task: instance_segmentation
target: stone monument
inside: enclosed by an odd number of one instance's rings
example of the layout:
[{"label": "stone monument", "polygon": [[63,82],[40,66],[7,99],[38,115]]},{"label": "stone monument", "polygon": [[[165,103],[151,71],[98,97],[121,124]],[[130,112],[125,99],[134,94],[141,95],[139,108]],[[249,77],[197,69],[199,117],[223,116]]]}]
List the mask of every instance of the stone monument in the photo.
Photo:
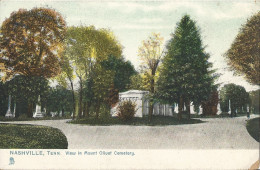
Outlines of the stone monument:
[{"label": "stone monument", "polygon": [[8,102],[8,109],[6,113],[5,117],[9,118],[13,118],[14,117],[11,111],[11,95],[9,95]]},{"label": "stone monument", "polygon": [[34,118],[39,118],[43,117],[43,113],[41,111],[41,106],[38,104],[40,101],[40,94],[38,98],[38,102],[36,105],[36,109],[33,115]]},{"label": "stone monument", "polygon": [[221,114],[220,101],[220,96],[219,94],[218,99],[217,111],[217,115]]},{"label": "stone monument", "polygon": [[16,103],[14,103],[14,106],[13,117],[15,117],[16,111]]},{"label": "stone monument", "polygon": [[228,114],[231,114],[231,103],[229,99],[229,109]]},{"label": "stone monument", "polygon": [[174,111],[176,113],[178,113],[178,104],[175,104]]}]

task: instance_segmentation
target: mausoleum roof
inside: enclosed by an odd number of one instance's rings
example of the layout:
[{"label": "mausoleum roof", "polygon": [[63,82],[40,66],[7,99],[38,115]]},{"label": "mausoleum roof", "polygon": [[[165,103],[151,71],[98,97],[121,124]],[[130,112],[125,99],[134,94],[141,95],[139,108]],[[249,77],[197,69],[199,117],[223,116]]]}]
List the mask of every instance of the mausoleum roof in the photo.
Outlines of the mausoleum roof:
[{"label": "mausoleum roof", "polygon": [[120,95],[131,94],[144,94],[149,93],[149,91],[135,90],[130,90],[128,91],[119,93]]}]

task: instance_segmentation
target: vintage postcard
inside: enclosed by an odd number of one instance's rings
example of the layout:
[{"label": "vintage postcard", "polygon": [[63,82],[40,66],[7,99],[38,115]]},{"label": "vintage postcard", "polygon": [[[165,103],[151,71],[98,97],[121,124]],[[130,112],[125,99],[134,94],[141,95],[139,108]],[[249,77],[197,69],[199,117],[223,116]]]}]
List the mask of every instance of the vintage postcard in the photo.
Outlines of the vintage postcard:
[{"label": "vintage postcard", "polygon": [[68,0],[0,0],[0,169],[180,169],[259,169],[259,94],[260,2],[256,0],[225,1],[221,0],[158,0],[104,0],[100,1]]}]

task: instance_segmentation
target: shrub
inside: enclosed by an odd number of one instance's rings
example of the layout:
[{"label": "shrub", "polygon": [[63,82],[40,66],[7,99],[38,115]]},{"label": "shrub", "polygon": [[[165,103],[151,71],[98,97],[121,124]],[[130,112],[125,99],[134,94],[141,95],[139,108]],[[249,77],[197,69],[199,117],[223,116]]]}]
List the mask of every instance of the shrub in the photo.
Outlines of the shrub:
[{"label": "shrub", "polygon": [[132,100],[125,100],[127,101],[123,101],[119,103],[117,111],[118,112],[117,114],[118,118],[125,121],[130,120],[133,118],[136,112],[136,103],[131,101]]},{"label": "shrub", "polygon": [[20,115],[19,115],[18,119],[23,119],[21,120],[25,119],[29,119],[28,118],[27,114],[22,114]]},{"label": "shrub", "polygon": [[0,124],[0,130],[1,128],[0,135],[0,149],[67,149],[68,145],[67,138],[59,129],[43,126],[25,125],[15,124]]}]

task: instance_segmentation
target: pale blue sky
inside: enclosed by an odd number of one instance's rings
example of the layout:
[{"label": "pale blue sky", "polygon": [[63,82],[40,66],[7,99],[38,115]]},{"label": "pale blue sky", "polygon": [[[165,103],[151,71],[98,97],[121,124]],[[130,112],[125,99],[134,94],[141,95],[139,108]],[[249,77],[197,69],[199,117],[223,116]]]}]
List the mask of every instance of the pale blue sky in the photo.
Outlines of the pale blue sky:
[{"label": "pale blue sky", "polygon": [[248,1],[191,1],[126,1],[68,1],[18,1],[2,0],[0,3],[0,24],[5,18],[9,17],[12,11],[16,11],[20,8],[30,9],[34,7],[50,7],[55,9],[64,16],[68,26],[75,25],[93,25],[99,28],[110,28],[124,47],[123,53],[126,59],[129,60],[138,68],[140,61],[137,55],[138,48],[142,40],[146,39],[152,32],[159,32],[163,36],[165,41],[169,41],[170,35],[174,31],[176,24],[184,14],[189,14],[197,23],[201,30],[201,34],[203,39],[204,45],[207,45],[206,51],[211,54],[210,60],[213,64],[214,68],[219,68],[218,72],[223,73],[218,82],[225,84],[228,83],[235,83],[244,86],[247,91],[257,89],[257,86],[252,86],[245,81],[242,77],[233,76],[233,73],[228,71],[226,63],[223,54],[229,49],[232,42],[237,34],[239,29],[251,15],[260,10],[260,2],[252,0]]}]

